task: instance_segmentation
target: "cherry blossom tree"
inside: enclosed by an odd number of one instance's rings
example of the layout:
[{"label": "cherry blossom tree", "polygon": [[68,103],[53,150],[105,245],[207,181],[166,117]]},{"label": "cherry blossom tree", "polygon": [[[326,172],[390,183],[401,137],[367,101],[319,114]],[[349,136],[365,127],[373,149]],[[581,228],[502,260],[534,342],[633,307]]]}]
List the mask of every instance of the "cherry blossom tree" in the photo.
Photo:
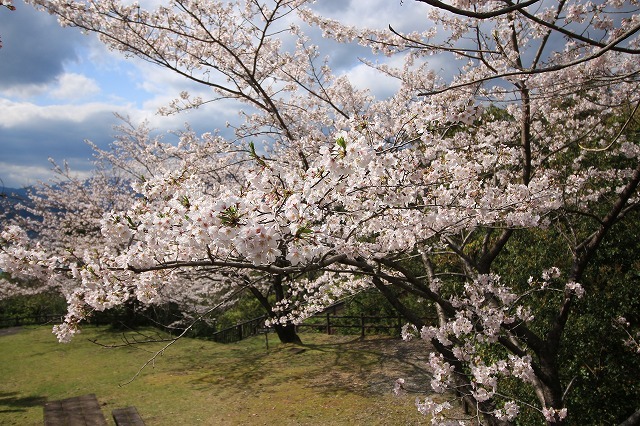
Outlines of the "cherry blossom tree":
[{"label": "cherry blossom tree", "polygon": [[[26,197],[5,213],[5,224],[3,238],[21,246],[25,253],[35,253],[38,245],[47,244],[49,253],[57,253],[61,256],[60,265],[66,264],[65,255],[74,257],[73,250],[81,251],[99,246],[100,222],[106,208],[111,207],[117,202],[116,189],[120,183],[116,177],[110,177],[98,170],[90,180],[85,180],[72,176],[67,164],[60,166],[54,163],[54,170],[58,178],[50,183],[29,189]],[[37,291],[58,290],[64,293],[72,292],[73,288],[62,276],[43,269],[32,268],[27,275],[22,276],[20,268],[6,269],[16,278],[38,278],[40,285],[36,288],[24,289],[30,292]],[[38,259],[30,259],[26,254],[22,260],[37,265]],[[130,198],[123,193],[121,199]],[[30,234],[37,235],[37,239],[31,238]]]},{"label": "cherry blossom tree", "polygon": [[[584,303],[598,299],[597,260],[607,258],[601,247],[615,244],[615,229],[629,229],[637,218],[640,171],[638,136],[639,14],[636,0],[595,3],[584,1],[417,1],[432,22],[427,31],[408,34],[347,26],[319,15],[302,0],[200,2],[178,0],[152,10],[108,0],[83,2],[34,0],[66,24],[97,33],[110,48],[147,60],[214,90],[210,100],[184,94],[162,111],[170,113],[227,97],[245,104],[248,108],[232,142],[216,134],[184,133],[175,149],[181,153],[159,173],[139,174],[133,188],[137,194],[125,207],[106,212],[100,225],[106,249],[61,262],[75,265],[74,276],[83,282],[82,297],[70,301],[70,320],[56,330],[63,341],[73,334],[86,306],[104,299],[123,304],[123,287],[134,287],[142,300],[154,299],[163,276],[190,271],[229,275],[282,289],[272,310],[272,324],[290,326],[338,298],[374,286],[409,321],[402,335],[424,339],[432,347],[430,389],[446,397],[419,399],[416,407],[437,423],[511,424],[518,418],[554,424],[570,422],[577,378],[567,375],[569,336]],[[389,99],[376,99],[333,73],[302,29],[305,25],[318,26],[326,37],[370,47],[374,53],[402,59],[399,68],[382,59],[369,65],[398,80],[399,90]],[[54,273],[62,260],[39,248],[25,249],[17,227],[4,236],[2,269],[31,274],[41,269]],[[624,308],[613,306],[605,323],[609,330],[625,330],[624,340],[633,348],[636,325]],[[437,312],[438,323],[426,323],[398,294],[420,298]],[[430,68],[433,55],[445,56],[458,70],[449,76]],[[468,409],[460,418],[451,415],[454,399],[461,400]],[[620,421],[634,412],[624,412],[607,421]],[[534,245],[535,259],[520,254]]]},{"label": "cherry blossom tree", "polygon": [[[234,303],[243,291],[255,296],[269,315],[275,317],[285,315],[287,310],[273,305],[273,295],[276,302],[293,297],[282,284],[282,277],[240,273],[232,268],[200,266],[189,269],[164,269],[138,278],[119,276],[117,292],[111,293],[93,272],[106,250],[112,250],[111,256],[117,256],[127,245],[109,244],[100,230],[104,221],[117,223],[125,218],[116,214],[138,195],[130,185],[144,187],[155,178],[182,168],[197,168],[209,187],[218,188],[222,182],[237,182],[243,161],[228,165],[221,161],[219,168],[205,172],[213,157],[228,153],[232,147],[220,138],[209,134],[201,140],[188,130],[179,133],[180,141],[177,147],[150,136],[150,130],[144,125],[134,128],[127,119],[120,117],[125,123],[118,127],[119,133],[110,150],[101,150],[94,146],[97,169],[90,179],[75,178],[67,166],[61,167],[54,164],[58,178],[52,183],[42,183],[32,189],[24,202],[13,209],[20,212],[7,222],[1,238],[15,249],[0,254],[15,280],[22,280],[23,286],[7,281],[1,287],[5,297],[51,291],[63,293],[73,307],[67,317],[67,323],[74,324],[98,311],[103,311],[121,304],[141,303],[146,306],[173,304],[180,308],[182,315],[166,326],[184,328],[196,320],[209,320],[212,304],[220,312]],[[292,323],[284,321],[273,325],[282,342],[301,343]],[[154,195],[144,198],[145,209],[153,209]],[[25,264],[33,265],[24,273]],[[162,204],[167,200],[160,198],[157,202]],[[85,274],[95,278],[90,281]],[[186,197],[179,202],[187,203]]]},{"label": "cherry blossom tree", "polygon": [[[50,182],[42,182],[28,189],[27,197],[2,211],[3,223],[2,242],[17,249],[0,253],[5,271],[11,273],[12,280],[3,280],[0,298],[49,292],[63,294],[70,302],[90,298],[91,302],[78,304],[79,313],[71,313],[66,319],[71,322],[90,316],[93,311],[102,311],[125,303],[131,309],[135,303],[164,306],[171,303],[180,307],[182,315],[164,326],[183,328],[210,309],[210,305],[216,303],[219,309],[223,309],[235,300],[229,295],[237,289],[231,284],[236,281],[201,273],[169,272],[158,278],[153,300],[147,297],[143,287],[121,285],[117,298],[104,289],[104,283],[98,283],[89,289],[91,296],[82,287],[81,273],[91,273],[91,267],[86,264],[84,259],[99,259],[103,250],[119,251],[121,247],[107,245],[101,232],[104,213],[126,208],[135,195],[129,182],[136,177],[165,172],[179,158],[179,151],[170,146],[165,147],[158,141],[150,142],[150,131],[145,125],[135,128],[123,117],[124,124],[117,128],[120,132],[110,151],[103,151],[94,146],[96,154],[95,169],[89,178],[74,174],[65,163],[61,167],[51,160],[56,177]],[[38,254],[46,253],[48,259],[46,269]]]},{"label": "cherry blossom tree", "polygon": [[[477,3],[424,1],[435,7],[429,14],[437,25],[423,34],[402,35],[360,30],[309,13],[306,18],[322,27],[327,36],[357,41],[390,54],[411,49],[406,68],[394,71],[411,93],[427,96],[427,107],[415,102],[413,134],[424,140],[426,134],[443,147],[443,141],[449,141],[437,177],[449,176],[448,181],[437,181],[429,192],[440,199],[427,204],[440,210],[429,227],[441,241],[418,248],[424,260],[424,279],[413,278],[411,271],[401,272],[419,294],[423,281],[442,289],[441,274],[455,274],[466,277],[464,290],[447,304],[436,300],[442,318],[439,327],[422,327],[421,336],[432,341],[442,356],[432,361],[438,382],[431,384],[437,389],[465,389],[469,403],[481,413],[492,413],[497,420],[512,420],[518,410],[511,400],[495,406],[497,377],[518,375],[507,367],[512,356],[526,357],[531,376],[522,369],[520,378],[532,384],[543,407],[540,411],[548,422],[562,421],[567,416],[563,401],[570,387],[559,382],[558,359],[561,341],[573,304],[585,293],[581,283],[592,259],[611,227],[637,208],[638,163],[635,157],[637,139],[627,140],[624,133],[637,118],[638,98],[631,94],[637,83],[638,26],[635,3],[594,3],[567,2]],[[500,284],[493,272],[519,227],[552,228],[567,240],[568,251],[562,272],[554,267],[542,271],[541,278],[527,280],[547,288],[550,277],[565,280],[564,296],[556,302],[558,309],[549,313],[544,333],[531,332],[537,328],[530,310],[513,304],[532,292]],[[451,81],[425,81],[409,71],[418,67],[422,58],[436,53],[461,58],[465,66]],[[509,358],[488,364],[478,354],[477,342],[485,342],[483,334],[490,333],[489,342],[498,343],[510,353]],[[461,269],[441,271],[434,259],[444,254],[458,256]],[[436,414],[444,408],[428,399],[419,409]],[[423,163],[432,169],[439,161],[435,154]],[[477,109],[491,104],[479,121]],[[438,220],[444,222],[444,227],[433,229]],[[474,346],[464,342],[471,334]],[[385,66],[378,67],[388,73],[394,72]],[[428,109],[443,108],[435,114]],[[444,29],[444,36],[434,29]]]},{"label": "cherry blossom tree", "polygon": [[[252,146],[248,152],[216,135],[208,134],[197,137],[191,130],[180,132],[177,147],[155,139],[150,143],[148,129],[128,126],[123,134],[115,144],[116,149],[111,152],[97,150],[100,158],[134,177],[133,191],[141,196],[140,203],[133,211],[123,213],[114,209],[103,220],[103,229],[111,229],[116,233],[104,232],[108,239],[118,240],[129,235],[130,229],[147,220],[139,218],[142,213],[154,222],[165,222],[169,228],[177,212],[172,206],[167,209],[168,191],[176,190],[189,179],[192,172],[197,170],[199,193],[201,197],[213,197],[220,191],[242,192],[248,166],[259,160]],[[273,304],[296,297],[288,291],[289,287],[283,281],[283,276],[258,273],[250,273],[222,264],[194,263],[174,268],[158,259],[176,248],[158,246],[156,251],[144,263],[150,265],[164,263],[146,274],[142,274],[139,283],[147,290],[152,287],[157,289],[156,282],[168,282],[167,291],[171,289],[182,294],[183,299],[192,294],[199,294],[198,300],[202,306],[196,312],[208,311],[204,303],[210,304],[221,299],[228,303],[215,305],[222,309],[236,300],[228,294],[238,295],[243,290],[255,297],[270,317],[282,317],[288,310]],[[287,343],[301,343],[292,322],[283,321],[272,324],[281,341]],[[229,226],[236,226],[242,218],[234,205],[221,214],[221,220]],[[174,194],[180,209],[186,212],[191,209],[193,194],[179,192]],[[206,227],[210,218],[194,211],[189,217]],[[203,288],[209,291],[216,289],[217,298],[205,297],[201,294]],[[155,290],[149,301],[159,299]],[[117,241],[112,241],[115,246],[126,247]],[[205,249],[195,246],[187,251]],[[168,211],[153,217],[156,211]],[[136,278],[131,278],[132,283],[138,282]],[[175,282],[179,277],[181,284]]]}]

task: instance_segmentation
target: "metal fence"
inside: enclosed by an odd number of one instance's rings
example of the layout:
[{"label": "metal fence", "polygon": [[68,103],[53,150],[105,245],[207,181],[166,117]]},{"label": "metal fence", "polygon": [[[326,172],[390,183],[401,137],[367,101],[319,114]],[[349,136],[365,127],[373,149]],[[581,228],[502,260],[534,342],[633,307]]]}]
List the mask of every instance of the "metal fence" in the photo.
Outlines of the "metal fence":
[{"label": "metal fence", "polygon": [[265,322],[267,318],[265,315],[254,319],[243,322],[231,327],[216,332],[211,336],[211,340],[221,343],[233,343],[258,334],[260,331],[265,329]]},{"label": "metal fence", "polygon": [[[309,318],[296,326],[298,331],[307,330],[333,334],[339,331],[344,334],[358,334],[363,337],[367,334],[394,334],[399,335],[404,322],[402,316],[364,316],[335,315],[330,312],[326,312]],[[265,327],[266,316],[262,316],[219,331],[211,335],[210,340],[221,343],[233,343],[255,335],[269,332],[274,330]]]},{"label": "metal fence", "polygon": [[[404,321],[401,316],[364,316],[336,315],[330,311],[309,318],[297,326],[298,331],[315,331],[330,334],[340,333],[345,334],[358,334],[363,337],[367,334],[399,334]],[[262,316],[235,325],[213,333],[208,339],[221,343],[231,343],[273,330],[264,326],[268,316]],[[28,325],[59,324],[63,318],[64,314],[44,314],[35,316],[11,317],[0,318],[0,328]]]},{"label": "metal fence", "polygon": [[399,335],[403,324],[403,320],[401,316],[371,316],[361,315],[357,316],[343,315],[334,315],[328,312],[323,315],[317,315],[308,319],[296,327],[299,329],[309,329],[334,334],[339,330],[344,334],[359,334],[363,337],[367,334],[381,334],[379,333],[392,334],[396,333]]}]

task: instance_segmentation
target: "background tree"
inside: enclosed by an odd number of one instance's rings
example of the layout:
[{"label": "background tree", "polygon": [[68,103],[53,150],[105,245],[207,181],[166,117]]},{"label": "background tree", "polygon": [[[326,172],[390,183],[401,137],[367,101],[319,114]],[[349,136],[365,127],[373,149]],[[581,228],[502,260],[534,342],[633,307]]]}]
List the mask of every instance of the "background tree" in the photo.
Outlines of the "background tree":
[{"label": "background tree", "polygon": [[[67,165],[60,166],[52,161],[56,178],[47,183],[40,183],[28,189],[24,198],[19,202],[12,201],[3,212],[3,242],[13,244],[18,251],[0,253],[0,257],[22,257],[17,264],[6,260],[4,270],[11,273],[11,280],[2,284],[2,299],[39,294],[61,295],[68,300],[81,300],[88,295],[93,303],[83,305],[84,316],[91,317],[94,313],[117,308],[123,303],[126,315],[117,314],[114,318],[121,322],[132,316],[140,301],[157,307],[180,306],[179,316],[169,315],[163,325],[170,327],[185,327],[230,293],[229,281],[197,273],[192,274],[166,273],[153,285],[158,289],[153,300],[145,297],[144,287],[121,285],[117,300],[104,291],[104,283],[93,283],[90,296],[83,290],[80,275],[91,272],[91,268],[80,259],[99,258],[103,250],[112,250],[116,254],[121,247],[108,247],[101,232],[105,213],[125,208],[134,196],[130,181],[145,174],[162,173],[178,160],[174,148],[165,150],[158,140],[152,151],[149,136],[150,130],[144,125],[135,129],[126,121],[119,128],[120,134],[112,146],[113,152],[96,150],[95,170],[89,178],[74,175]],[[46,269],[38,267],[39,259],[30,256],[40,250],[46,252],[50,261]],[[26,262],[33,266],[27,274],[22,273]],[[234,300],[230,297],[227,303],[220,304],[221,310]],[[69,317],[73,322],[81,318]],[[137,321],[145,321],[139,315]]]}]

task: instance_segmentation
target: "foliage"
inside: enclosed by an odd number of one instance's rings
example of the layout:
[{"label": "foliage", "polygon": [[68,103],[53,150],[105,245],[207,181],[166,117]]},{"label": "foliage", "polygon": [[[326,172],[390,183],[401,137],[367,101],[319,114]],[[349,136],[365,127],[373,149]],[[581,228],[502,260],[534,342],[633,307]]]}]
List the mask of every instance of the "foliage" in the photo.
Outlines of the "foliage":
[{"label": "foliage", "polygon": [[260,317],[266,315],[263,307],[256,298],[249,295],[243,295],[228,309],[216,316],[216,329],[219,330],[230,327],[247,320]]},{"label": "foliage", "polygon": [[66,308],[66,300],[59,293],[42,293],[35,295],[18,295],[0,300],[0,317],[4,320],[12,318],[21,318],[32,319],[36,322],[40,321],[45,322],[50,320],[49,315],[58,315],[62,316]]},{"label": "foliage", "polygon": [[[637,256],[640,247],[636,237],[640,231],[637,210],[626,223],[617,225],[617,229],[603,244],[602,248],[585,277],[598,296],[580,301],[576,307],[576,314],[570,319],[571,323],[567,330],[567,340],[562,350],[568,365],[563,374],[567,383],[574,382],[570,390],[569,409],[576,413],[575,424],[618,424],[637,409],[637,402],[640,398],[640,388],[628,372],[640,370],[640,357],[628,356],[635,348],[626,344],[628,336],[625,327],[629,324],[639,324],[640,300],[637,289],[640,282],[640,265]],[[605,406],[599,401],[609,401]]]},{"label": "foliage", "polygon": [[357,294],[347,299],[344,305],[344,315],[350,315],[357,316],[361,315],[370,316],[389,316],[391,317],[399,315],[397,313],[385,298],[381,296],[379,292],[369,290]]},{"label": "foliage", "polygon": [[[403,321],[402,326],[405,321],[391,304],[380,292],[371,289],[356,294],[346,299],[338,314],[342,316],[352,316],[356,318],[342,321],[343,325],[353,325],[353,329],[345,329],[341,328],[336,330],[337,333],[348,334],[354,334],[354,330],[359,330],[361,326],[359,316],[372,317],[365,322],[373,325],[372,328],[374,334],[389,334],[393,336],[400,336],[397,330],[398,320]],[[412,311],[422,318],[427,323],[432,323],[436,321],[434,309],[425,300],[418,298],[410,294],[405,294],[404,297],[400,296],[406,306],[410,306]],[[388,328],[376,328],[375,325],[383,326]],[[375,319],[377,318],[387,318],[385,319]]]}]

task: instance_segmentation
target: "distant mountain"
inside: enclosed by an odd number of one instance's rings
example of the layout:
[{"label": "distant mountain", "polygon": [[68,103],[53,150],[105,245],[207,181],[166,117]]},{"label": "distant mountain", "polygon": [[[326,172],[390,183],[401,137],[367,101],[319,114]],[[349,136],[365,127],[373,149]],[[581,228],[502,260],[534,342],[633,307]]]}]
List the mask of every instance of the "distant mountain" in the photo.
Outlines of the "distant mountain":
[{"label": "distant mountain", "polygon": [[21,200],[26,199],[27,193],[30,188],[19,188],[21,189],[12,188],[0,187],[0,198],[17,198]]},{"label": "distant mountain", "polygon": [[0,219],[10,219],[17,214],[26,214],[22,212],[17,211],[17,205],[20,203],[24,203],[27,201],[29,188],[23,188],[19,189],[13,188],[0,188]]}]

